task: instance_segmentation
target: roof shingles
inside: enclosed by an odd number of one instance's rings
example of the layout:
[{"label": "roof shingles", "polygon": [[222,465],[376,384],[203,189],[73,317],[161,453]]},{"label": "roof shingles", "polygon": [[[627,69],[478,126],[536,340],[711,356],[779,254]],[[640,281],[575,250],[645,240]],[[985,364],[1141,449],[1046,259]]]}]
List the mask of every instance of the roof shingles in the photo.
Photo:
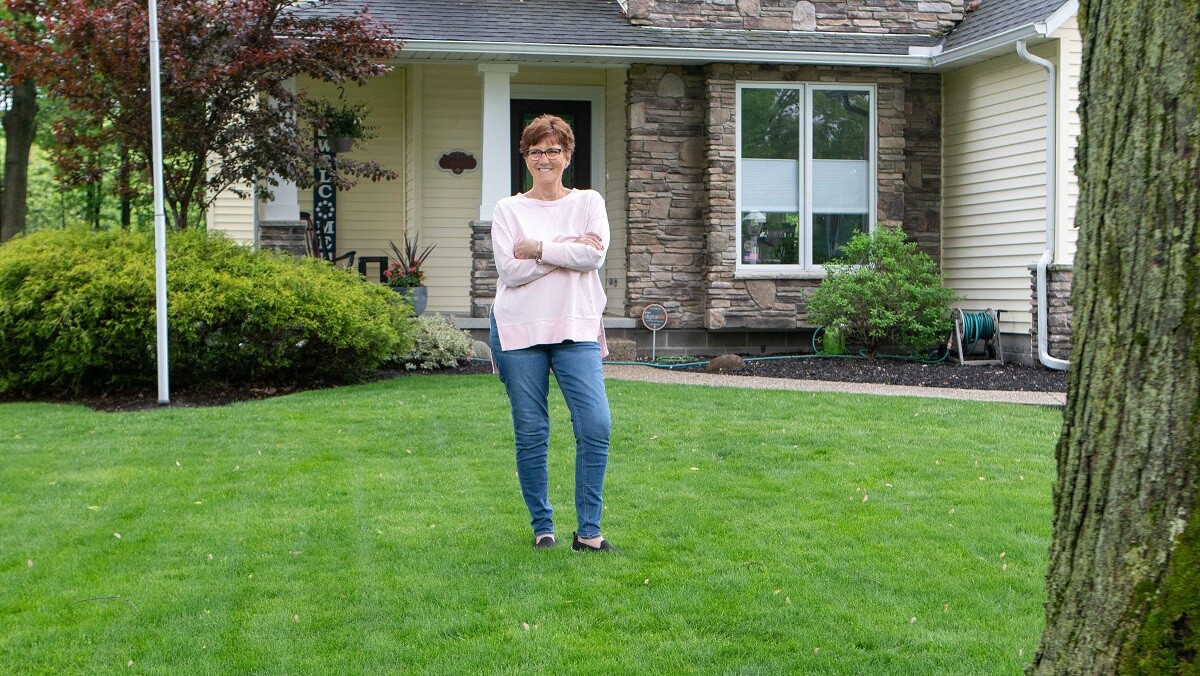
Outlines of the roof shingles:
[{"label": "roof shingles", "polygon": [[[624,15],[617,0],[332,0],[298,5],[295,11],[328,16],[347,16],[366,7],[374,17],[392,27],[395,37],[407,41],[435,41],[504,44],[580,45],[590,47],[650,47],[717,50],[802,52],[885,55],[909,55],[909,47],[932,47],[940,41],[938,37],[909,34],[893,35],[722,29],[674,29],[632,25]],[[978,42],[1011,29],[1046,19],[1069,0],[985,0],[945,37],[943,48],[947,50]]]}]

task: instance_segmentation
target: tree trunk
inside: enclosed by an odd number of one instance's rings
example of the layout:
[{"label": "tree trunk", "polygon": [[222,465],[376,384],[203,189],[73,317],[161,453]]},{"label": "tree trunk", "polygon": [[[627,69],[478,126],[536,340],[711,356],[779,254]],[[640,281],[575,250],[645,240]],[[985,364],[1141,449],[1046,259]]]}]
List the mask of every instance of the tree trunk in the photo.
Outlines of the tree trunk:
[{"label": "tree trunk", "polygon": [[125,230],[129,230],[131,226],[132,206],[131,188],[130,184],[131,174],[129,151],[122,145],[119,150],[119,161],[117,181],[117,187],[120,204],[120,227]]},{"label": "tree trunk", "polygon": [[37,93],[35,83],[25,79],[12,87],[11,109],[4,114],[2,124],[5,131],[5,151],[3,196],[0,200],[0,243],[8,241],[25,230],[26,224],[29,160],[30,152],[36,129]]},{"label": "tree trunk", "polygon": [[1081,188],[1077,218],[1080,229],[1073,294],[1076,327],[1063,433],[1057,448],[1058,477],[1054,492],[1055,515],[1047,581],[1047,624],[1030,674],[1197,673],[1200,667],[1200,521],[1195,514],[1200,466],[1200,99],[1200,3],[1195,0],[1080,0],[1079,18],[1084,41],[1083,73],[1080,85],[1082,132],[1077,165]]}]

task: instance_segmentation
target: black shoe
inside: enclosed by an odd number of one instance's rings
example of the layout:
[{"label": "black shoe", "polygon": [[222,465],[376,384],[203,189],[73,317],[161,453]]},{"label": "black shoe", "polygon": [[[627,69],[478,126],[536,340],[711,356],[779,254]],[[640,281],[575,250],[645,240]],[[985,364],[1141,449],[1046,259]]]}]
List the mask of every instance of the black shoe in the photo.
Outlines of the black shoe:
[{"label": "black shoe", "polygon": [[541,549],[547,549],[556,547],[557,543],[553,533],[546,533],[539,536],[536,536],[534,542],[534,548]]},{"label": "black shoe", "polygon": [[573,532],[572,550],[575,551],[621,553],[621,551],[612,545],[606,540],[602,539],[599,546],[592,546],[583,542],[578,538],[577,533]]}]

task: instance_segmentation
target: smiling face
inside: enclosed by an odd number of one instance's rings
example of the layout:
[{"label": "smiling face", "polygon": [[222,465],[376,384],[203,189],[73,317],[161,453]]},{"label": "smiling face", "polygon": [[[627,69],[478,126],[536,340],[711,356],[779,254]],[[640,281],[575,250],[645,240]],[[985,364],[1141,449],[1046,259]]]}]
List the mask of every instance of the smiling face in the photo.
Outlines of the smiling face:
[{"label": "smiling face", "polygon": [[551,115],[543,115],[536,118],[527,125],[522,134],[520,149],[533,180],[533,191],[544,195],[557,192],[562,185],[563,172],[569,165],[574,147],[574,135],[569,125],[561,118]]},{"label": "smiling face", "polygon": [[534,189],[543,193],[557,189],[562,183],[562,176],[569,163],[570,155],[564,148],[553,139],[546,138],[528,148],[525,153],[525,159],[527,167],[533,179]]}]

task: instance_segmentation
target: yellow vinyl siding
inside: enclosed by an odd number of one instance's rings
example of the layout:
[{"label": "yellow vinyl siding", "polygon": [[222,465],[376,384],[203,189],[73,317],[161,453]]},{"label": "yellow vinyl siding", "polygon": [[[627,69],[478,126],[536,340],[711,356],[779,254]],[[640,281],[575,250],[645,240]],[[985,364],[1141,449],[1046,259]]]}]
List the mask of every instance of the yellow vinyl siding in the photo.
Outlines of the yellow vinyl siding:
[{"label": "yellow vinyl siding", "polygon": [[514,85],[555,85],[567,87],[590,86],[606,86],[606,71],[602,69],[572,69],[540,66],[522,65],[510,81]]},{"label": "yellow vinyl siding", "polygon": [[426,267],[430,310],[469,314],[470,277],[472,266],[470,222],[478,220],[481,198],[481,172],[480,167],[457,175],[437,168],[438,158],[445,153],[460,149],[482,162],[482,80],[473,66],[429,65],[422,68],[419,105],[422,122],[417,166],[419,221],[414,227],[421,235],[422,242],[437,243],[437,248]]},{"label": "yellow vinyl siding", "polygon": [[[227,189],[218,195],[208,209],[206,215],[206,228],[212,232],[221,232],[240,244],[254,245],[254,202],[248,197],[242,199]],[[242,186],[241,188],[246,194],[250,192],[250,186]]]},{"label": "yellow vinyl siding", "polygon": [[[402,245],[405,231],[420,238],[421,248],[434,243],[437,247],[423,267],[428,294],[428,312],[468,313],[471,264],[469,222],[477,218],[479,201],[479,169],[456,175],[436,168],[440,154],[460,149],[480,158],[480,134],[481,82],[470,66],[407,65],[361,88],[346,88],[345,97],[352,102],[366,101],[371,109],[367,124],[376,127],[377,137],[355,147],[350,156],[376,162],[398,173],[397,180],[374,183],[367,181],[337,195],[338,253],[353,250],[360,256],[388,256],[391,242]],[[300,191],[301,210],[311,211],[311,191]],[[336,90],[310,85],[317,95],[336,96]]]},{"label": "yellow vinyl siding", "polygon": [[1074,170],[1076,149],[1080,132],[1079,105],[1079,80],[1082,64],[1082,43],[1076,19],[1071,17],[1053,35],[1059,39],[1060,54],[1058,76],[1058,87],[1062,113],[1058,123],[1058,143],[1059,181],[1057,189],[1059,197],[1055,263],[1072,263],[1078,236],[1078,229],[1074,222],[1079,190],[1078,180]]},{"label": "yellow vinyl siding", "polygon": [[[942,267],[949,284],[965,297],[957,305],[965,309],[995,308],[1003,311],[1001,329],[1007,332],[1027,333],[1031,325],[1029,266],[1038,260],[1045,242],[1046,83],[1044,70],[1012,54],[944,74],[943,80],[944,124]],[[1033,49],[1039,57],[1057,59],[1054,44]]]}]

